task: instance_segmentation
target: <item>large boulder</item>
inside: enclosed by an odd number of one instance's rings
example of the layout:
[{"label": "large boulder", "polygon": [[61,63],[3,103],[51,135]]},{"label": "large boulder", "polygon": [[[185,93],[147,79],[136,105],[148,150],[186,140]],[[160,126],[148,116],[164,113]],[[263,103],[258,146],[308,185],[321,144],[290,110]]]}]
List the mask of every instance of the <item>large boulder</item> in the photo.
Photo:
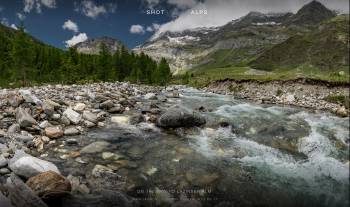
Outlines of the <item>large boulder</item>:
[{"label": "large boulder", "polygon": [[9,198],[14,206],[19,207],[48,207],[28,186],[18,177],[14,174],[11,174],[10,178],[8,178],[6,185],[6,189],[8,190],[9,194]]},{"label": "large boulder", "polygon": [[77,112],[70,108],[69,108],[65,110],[63,114],[64,115],[74,124],[78,124],[80,121],[82,117],[81,114],[77,113]]},{"label": "large boulder", "polygon": [[16,120],[20,127],[30,127],[37,124],[36,120],[24,109],[20,107],[16,109]]},{"label": "large boulder", "polygon": [[60,173],[58,169],[53,163],[46,161],[42,160],[27,154],[21,150],[17,150],[14,156],[9,162],[9,167],[15,174],[23,177],[28,178],[35,176],[41,173],[49,171],[53,171],[57,173]]},{"label": "large boulder", "polygon": [[158,120],[157,125],[163,128],[170,128],[187,127],[200,126],[205,124],[206,123],[206,119],[198,113],[184,107],[180,106],[174,106],[167,111],[163,114],[162,114]]},{"label": "large boulder", "polygon": [[35,194],[42,198],[60,197],[65,195],[71,191],[71,186],[70,181],[61,175],[53,171],[49,171],[42,173],[33,177],[29,178],[25,185],[29,186],[35,193]]}]

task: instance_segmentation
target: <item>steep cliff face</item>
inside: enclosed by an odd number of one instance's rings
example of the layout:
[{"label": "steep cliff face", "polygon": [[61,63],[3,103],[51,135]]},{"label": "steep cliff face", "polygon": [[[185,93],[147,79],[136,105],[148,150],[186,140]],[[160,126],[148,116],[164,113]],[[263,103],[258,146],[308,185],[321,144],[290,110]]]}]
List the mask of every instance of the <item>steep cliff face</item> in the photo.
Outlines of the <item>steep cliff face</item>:
[{"label": "steep cliff face", "polygon": [[85,41],[77,44],[74,46],[77,50],[78,52],[86,54],[98,54],[100,50],[101,44],[105,44],[108,49],[111,53],[115,53],[114,52],[123,45],[121,41],[108,37],[101,37],[99,38],[92,38]]},{"label": "steep cliff face", "polygon": [[209,65],[217,66],[234,65],[243,65],[251,61],[257,56],[297,34],[303,34],[312,30],[314,26],[323,21],[334,17],[334,13],[326,8],[321,3],[313,1],[302,8],[295,14],[289,13],[271,13],[265,14],[257,12],[252,12],[241,18],[230,22],[223,26],[214,28],[200,28],[178,32],[166,32],[153,37],[144,44],[134,49],[135,52],[143,52],[156,59],[164,57],[169,61],[171,68],[175,74],[183,70]]}]

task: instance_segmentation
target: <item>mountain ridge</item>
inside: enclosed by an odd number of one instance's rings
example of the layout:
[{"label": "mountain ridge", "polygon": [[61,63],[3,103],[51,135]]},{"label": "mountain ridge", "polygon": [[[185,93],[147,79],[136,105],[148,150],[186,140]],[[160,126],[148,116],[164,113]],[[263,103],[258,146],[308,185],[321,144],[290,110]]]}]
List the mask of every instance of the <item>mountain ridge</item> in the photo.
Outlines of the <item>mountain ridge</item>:
[{"label": "mountain ridge", "polygon": [[295,34],[303,34],[312,30],[322,21],[332,18],[335,14],[320,3],[316,1],[312,2],[303,6],[296,14],[288,13],[269,13],[265,14],[258,12],[250,12],[246,15],[236,20],[234,20],[220,27],[186,30],[182,32],[165,32],[156,38],[152,37],[141,46],[132,50],[138,53],[143,52],[149,55],[155,59],[159,59],[164,56],[170,63],[172,70],[175,74],[201,66],[217,62],[216,53],[225,53],[220,56],[226,56],[227,63],[242,64],[249,62],[254,56],[259,55],[262,51],[270,48],[274,45],[282,43]]}]

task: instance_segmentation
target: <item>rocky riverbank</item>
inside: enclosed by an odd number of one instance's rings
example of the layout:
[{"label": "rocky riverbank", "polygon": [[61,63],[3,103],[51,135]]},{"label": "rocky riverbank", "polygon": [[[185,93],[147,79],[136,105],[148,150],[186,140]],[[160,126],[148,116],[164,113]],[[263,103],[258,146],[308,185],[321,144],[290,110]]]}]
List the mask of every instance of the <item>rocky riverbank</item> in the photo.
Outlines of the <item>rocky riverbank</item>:
[{"label": "rocky riverbank", "polygon": [[[204,133],[213,136],[221,130],[233,131],[244,136],[254,136],[255,132],[264,133],[266,137],[274,137],[282,131],[291,139],[307,136],[309,130],[306,123],[286,126],[293,123],[287,118],[280,120],[271,129],[258,121],[256,128],[246,132],[247,128],[245,124],[239,124],[240,118],[231,123],[228,118],[217,118],[224,106],[218,108],[217,104],[235,104],[231,97],[221,97],[220,95],[204,93],[191,100],[187,90],[200,91],[179,87],[161,87],[143,86],[124,83],[98,83],[87,85],[51,85],[29,88],[0,90],[0,206],[34,207],[68,207],[148,206],[214,206],[226,197],[210,203],[196,201],[209,196],[217,196],[217,192],[226,195],[226,181],[220,178],[221,171],[217,170],[217,165],[225,166],[225,163],[218,162],[209,166],[206,157],[194,150],[193,145],[189,146],[185,135],[192,135]],[[259,84],[223,82],[210,85],[206,90],[221,93],[233,93],[234,97],[244,98],[263,103],[272,103],[268,97],[279,90],[289,95],[281,95],[284,104],[296,105],[296,97],[309,94],[312,98],[306,97],[307,101],[316,104],[317,96],[324,97],[330,94],[346,94],[346,88],[318,88],[321,86],[290,85],[275,89],[279,84],[266,85],[266,91]],[[213,195],[200,193],[189,195],[182,193],[175,195],[168,192],[174,189],[193,189],[200,190],[211,189],[218,180],[222,180]],[[297,149],[296,145],[273,139],[267,140],[263,144],[286,151],[296,153]],[[226,155],[219,141],[215,145],[220,156]],[[215,105],[200,102],[208,95],[213,95],[209,100]],[[237,176],[246,179],[245,173],[237,172]],[[340,148],[346,145],[342,142],[337,142]],[[235,153],[234,157],[243,157],[241,153]],[[169,191],[159,188],[164,185],[168,187]],[[310,92],[300,94],[304,89]],[[327,105],[327,107],[339,107],[336,105]],[[237,86],[241,89],[231,91]],[[259,98],[259,94],[266,98]]]},{"label": "rocky riverbank", "polygon": [[[289,105],[317,110],[323,110],[332,112],[341,117],[347,117],[349,114],[349,110],[348,106],[349,102],[349,84],[341,84],[329,83],[325,81],[314,81],[310,80],[300,79],[299,80],[283,81],[264,81],[264,82],[252,80],[245,80],[241,81],[229,80],[214,81],[204,88],[205,91],[215,93],[232,95],[237,98],[250,100],[258,103],[269,104]],[[330,102],[327,98],[331,98],[334,97],[346,97],[342,103],[335,101]]]},{"label": "rocky riverbank", "polygon": [[[65,169],[60,169],[50,161],[45,160],[48,156],[47,151],[61,153],[60,160],[74,159],[78,163],[85,164],[80,155],[98,153],[102,151],[110,143],[101,141],[90,144],[78,151],[68,152],[61,147],[75,145],[78,141],[70,136],[84,135],[91,128],[102,128],[113,122],[121,124],[125,122],[137,123],[142,122],[156,123],[161,110],[157,107],[157,103],[166,102],[166,97],[157,97],[154,92],[160,92],[161,88],[146,86],[139,86],[126,83],[98,83],[89,85],[51,85],[31,88],[11,89],[0,90],[0,192],[0,203],[8,206],[10,200],[15,207],[34,206],[38,207],[45,206],[138,206],[136,201],[122,192],[123,179],[110,168],[100,165],[96,165],[91,172],[86,172],[87,176],[83,178],[60,174]],[[117,159],[115,154],[106,152],[102,154],[104,159]],[[158,124],[164,127],[172,123],[165,117]],[[167,91],[169,97],[178,97],[178,93],[171,89]],[[140,100],[148,100],[149,105],[144,105]],[[58,198],[61,204],[55,204]],[[8,196],[7,200],[1,193]],[[120,116],[126,113],[130,116]]]}]

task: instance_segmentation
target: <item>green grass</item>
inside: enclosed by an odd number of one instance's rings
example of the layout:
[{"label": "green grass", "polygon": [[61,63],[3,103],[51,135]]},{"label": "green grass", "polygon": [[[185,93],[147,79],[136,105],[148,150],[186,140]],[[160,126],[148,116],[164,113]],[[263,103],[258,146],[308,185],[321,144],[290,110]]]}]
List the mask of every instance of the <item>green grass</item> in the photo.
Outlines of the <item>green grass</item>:
[{"label": "green grass", "polygon": [[[198,87],[202,87],[207,85],[212,81],[228,79],[237,80],[257,80],[261,81],[284,80],[293,80],[301,78],[310,79],[320,80],[332,82],[345,83],[349,83],[349,72],[347,68],[343,68],[342,72],[329,72],[325,71],[315,68],[307,66],[302,66],[298,68],[292,69],[277,69],[272,72],[270,72],[255,70],[249,73],[252,68],[248,67],[240,67],[230,66],[232,67],[212,68],[199,68],[189,71],[191,75],[190,79],[188,84],[192,86]],[[181,76],[176,76],[178,77],[174,77],[173,83],[181,84]]]},{"label": "green grass", "polygon": [[349,107],[350,101],[349,96],[337,95],[333,96],[328,96],[324,98],[324,100],[331,103],[340,104],[344,106],[348,109],[349,109]]}]

